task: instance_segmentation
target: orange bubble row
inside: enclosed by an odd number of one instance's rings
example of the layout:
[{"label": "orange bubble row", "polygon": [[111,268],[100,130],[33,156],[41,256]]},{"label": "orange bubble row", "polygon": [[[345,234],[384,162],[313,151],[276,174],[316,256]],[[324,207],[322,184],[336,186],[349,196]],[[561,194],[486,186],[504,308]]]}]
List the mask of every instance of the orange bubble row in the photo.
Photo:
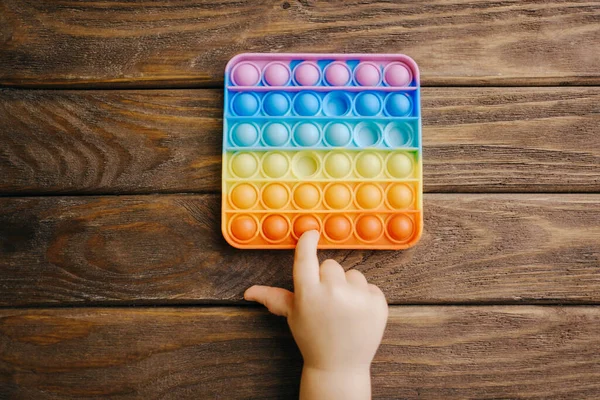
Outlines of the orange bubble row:
[{"label": "orange bubble row", "polygon": [[334,210],[343,210],[351,208],[363,210],[374,210],[383,206],[392,210],[402,210],[409,209],[415,202],[415,191],[411,184],[403,183],[391,183],[386,185],[385,190],[380,184],[369,182],[364,182],[353,187],[347,183],[337,182],[332,182],[322,185],[309,182],[296,183],[292,188],[287,184],[275,182],[268,183],[259,188],[256,184],[243,182],[234,185],[229,193],[228,199],[233,208],[244,210],[256,209],[258,205],[267,210],[281,210],[289,208],[291,203],[294,209],[303,210],[327,209]]},{"label": "orange bubble row", "polygon": [[251,242],[259,236],[270,244],[280,243],[291,236],[296,241],[305,232],[311,230],[319,230],[327,240],[333,243],[339,243],[358,242],[371,243],[379,241],[384,237],[392,243],[405,243],[411,238],[416,230],[414,219],[409,214],[393,214],[384,219],[378,214],[361,214],[351,218],[345,214],[336,214],[324,215],[322,220],[320,216],[304,214],[295,216],[292,220],[288,215],[278,214],[269,214],[262,217],[260,222],[256,215],[248,214],[235,215],[229,220],[228,227],[229,233],[236,242],[243,244]]}]

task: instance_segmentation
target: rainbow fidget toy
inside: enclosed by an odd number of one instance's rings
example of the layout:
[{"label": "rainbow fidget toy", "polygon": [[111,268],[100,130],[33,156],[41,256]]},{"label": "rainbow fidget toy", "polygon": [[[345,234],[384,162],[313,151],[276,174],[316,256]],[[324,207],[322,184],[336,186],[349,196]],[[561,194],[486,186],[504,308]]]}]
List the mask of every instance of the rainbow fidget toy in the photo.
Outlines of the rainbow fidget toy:
[{"label": "rainbow fidget toy", "polygon": [[416,63],[406,55],[355,54],[240,54],[229,61],[225,73],[222,198],[222,232],[227,241],[237,248],[287,249],[294,248],[299,236],[307,230],[316,229],[322,233],[318,248],[405,249],[419,241],[423,226],[422,195],[422,158],[419,73]]}]

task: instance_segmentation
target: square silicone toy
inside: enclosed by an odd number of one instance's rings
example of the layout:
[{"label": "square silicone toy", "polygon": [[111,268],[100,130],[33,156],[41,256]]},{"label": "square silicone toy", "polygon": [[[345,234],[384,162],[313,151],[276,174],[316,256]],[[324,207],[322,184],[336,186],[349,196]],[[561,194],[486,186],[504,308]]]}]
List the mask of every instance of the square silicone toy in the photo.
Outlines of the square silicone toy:
[{"label": "square silicone toy", "polygon": [[227,241],[237,248],[293,248],[303,231],[315,229],[322,233],[318,248],[405,249],[419,241],[423,226],[422,193],[422,158],[419,72],[416,63],[406,55],[378,54],[242,54],[230,59],[225,75],[222,196],[222,232]]}]

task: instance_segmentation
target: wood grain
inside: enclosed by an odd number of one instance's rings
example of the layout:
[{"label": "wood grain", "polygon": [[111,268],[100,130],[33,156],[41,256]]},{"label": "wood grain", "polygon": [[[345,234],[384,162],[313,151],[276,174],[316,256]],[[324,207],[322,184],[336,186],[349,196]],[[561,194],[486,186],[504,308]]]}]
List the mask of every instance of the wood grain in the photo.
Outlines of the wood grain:
[{"label": "wood grain", "polygon": [[421,67],[423,85],[529,85],[600,84],[600,8],[596,1],[467,1],[449,0],[405,2],[369,1],[235,1],[229,0],[172,2],[162,1],[145,1],[93,2],[34,0],[3,0],[0,4],[0,85],[23,86],[45,86],[49,85],[90,87],[109,86],[193,86],[221,85],[225,64],[233,55],[243,52],[305,52],[404,53],[414,57]]},{"label": "wood grain", "polygon": [[[153,304],[239,302],[245,289],[252,284],[266,284],[291,288],[292,251],[240,251],[229,246],[222,237],[220,226],[220,197],[216,195],[165,195],[159,196],[0,198],[0,272],[0,305],[9,306],[43,304]],[[337,259],[345,268],[357,268],[386,293],[389,302],[397,304],[502,302],[507,303],[600,303],[600,195],[474,195],[431,194],[424,197],[425,231],[417,246],[407,251],[321,251],[320,257]]]},{"label": "wood grain", "polygon": [[124,193],[190,191],[215,191],[220,187],[222,128],[222,91],[212,90],[134,91],[54,91],[0,90],[0,120],[6,121],[0,128],[0,137],[3,143],[0,153],[0,175],[4,177],[0,186],[2,193]]},{"label": "wood grain", "polygon": [[[196,192],[217,192],[221,190],[222,94],[219,90],[48,91],[8,90],[0,90],[0,120],[6,122],[0,126],[0,194],[104,194]],[[422,94],[424,158],[424,188],[426,192],[600,192],[600,112],[597,105],[600,101],[600,88],[424,88]]]},{"label": "wood grain", "polygon": [[[285,320],[268,315],[262,310],[247,308],[184,308],[134,309],[80,309],[0,310],[0,396],[4,398],[66,399],[89,399],[109,396],[114,399],[185,399],[297,398],[301,358],[287,330]],[[523,398],[594,399],[600,390],[600,309],[595,307],[392,307],[386,333],[372,367],[374,399],[413,398]]]}]

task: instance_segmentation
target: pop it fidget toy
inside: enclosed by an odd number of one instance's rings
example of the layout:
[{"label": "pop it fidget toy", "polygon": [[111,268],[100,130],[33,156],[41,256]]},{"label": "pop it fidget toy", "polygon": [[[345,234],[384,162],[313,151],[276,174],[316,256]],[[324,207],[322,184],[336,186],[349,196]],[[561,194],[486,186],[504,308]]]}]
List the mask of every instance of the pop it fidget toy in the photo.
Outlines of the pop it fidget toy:
[{"label": "pop it fidget toy", "polygon": [[224,107],[222,227],[224,238],[237,248],[293,248],[302,232],[315,229],[322,232],[319,248],[405,249],[419,241],[423,226],[422,199],[422,158],[419,72],[415,62],[405,55],[313,54],[241,54],[231,59],[226,68]]}]

